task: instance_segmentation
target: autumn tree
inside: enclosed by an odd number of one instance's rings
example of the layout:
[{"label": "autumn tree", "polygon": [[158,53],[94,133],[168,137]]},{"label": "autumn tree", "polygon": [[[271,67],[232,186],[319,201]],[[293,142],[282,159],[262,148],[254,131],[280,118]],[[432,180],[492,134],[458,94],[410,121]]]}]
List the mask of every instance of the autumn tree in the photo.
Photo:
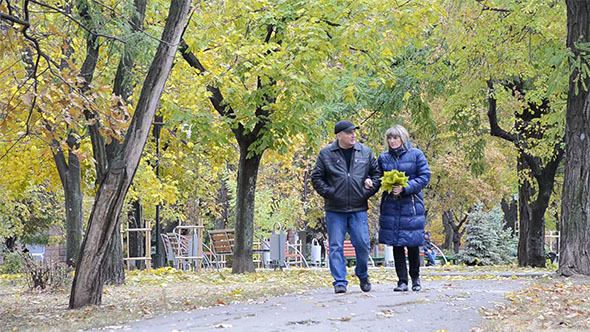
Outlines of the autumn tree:
[{"label": "autumn tree", "polygon": [[[26,50],[36,47],[37,61],[30,54],[22,61],[29,75],[22,83],[34,82],[26,93],[15,92],[15,101],[24,100],[24,104],[30,107],[26,133],[36,138],[37,131],[44,133],[44,141],[50,146],[65,194],[67,261],[69,265],[75,263],[82,237],[83,215],[82,209],[83,187],[96,188],[94,183],[100,183],[107,167],[109,155],[113,155],[120,145],[119,140],[127,124],[128,115],[126,110],[135,80],[131,73],[134,62],[138,58],[136,49],[142,45],[141,39],[143,20],[145,13],[145,1],[138,0],[133,3],[130,18],[126,18],[112,7],[81,1],[58,4],[39,2],[33,3],[37,9],[43,7],[44,11],[33,10],[34,15],[28,16],[30,3],[25,2],[22,11],[29,18],[28,39],[22,48]],[[107,265],[102,270],[106,283],[119,284],[124,283],[123,258],[118,233],[115,233]],[[125,43],[116,72],[100,60],[102,56],[111,57],[121,49],[115,43]],[[82,177],[82,161],[88,169],[90,159],[94,162],[96,173]],[[8,6],[8,11],[17,14],[21,12],[18,8]],[[5,17],[5,21],[14,22],[17,16]],[[92,156],[89,152],[91,144],[86,139],[89,135],[92,143]],[[96,67],[102,74],[95,80]],[[106,91],[112,86],[113,96]],[[13,113],[20,109],[16,102]],[[104,44],[112,44],[105,52]],[[85,48],[76,45],[85,44]],[[41,58],[47,61],[39,63]],[[117,32],[123,35],[114,36]]]},{"label": "autumn tree", "polygon": [[590,2],[578,0],[567,0],[567,47],[572,52],[569,63],[570,67],[569,87],[567,103],[565,138],[566,144],[566,161],[562,200],[562,215],[559,266],[559,273],[566,276],[577,274],[590,275],[590,222],[588,212],[590,208],[590,161],[589,157],[590,116]]},{"label": "autumn tree", "polygon": [[[487,127],[491,135],[511,142],[518,152],[517,167],[519,174],[519,266],[545,266],[544,238],[545,215],[553,190],[555,174],[563,155],[562,129],[565,93],[566,54],[563,41],[564,27],[562,20],[565,7],[559,2],[534,1],[525,3],[506,1],[484,2],[448,2],[449,17],[441,20],[442,37],[440,47],[447,56],[438,58],[449,62],[452,75],[449,86],[451,93],[447,107],[454,109],[456,122],[466,124],[463,128],[472,128],[477,131]],[[480,119],[481,113],[486,109],[488,125],[484,126]]]},{"label": "autumn tree", "polygon": [[[324,130],[317,121],[320,117],[320,104],[332,94],[350,93],[355,90],[353,81],[345,92],[337,91],[332,84],[341,74],[353,78],[351,68],[356,64],[365,63],[364,68],[377,72],[388,81],[392,81],[387,61],[380,55],[394,52],[433,11],[433,4],[412,2],[401,4],[392,1],[363,3],[334,1],[308,1],[279,2],[252,1],[239,3],[206,2],[188,27],[181,50],[186,63],[193,68],[190,72],[195,78],[194,90],[202,100],[208,100],[216,115],[211,114],[207,126],[219,123],[224,135],[233,134],[239,148],[236,207],[236,241],[232,268],[234,273],[253,271],[252,248],[254,205],[258,172],[264,152],[269,149],[279,151],[291,145],[291,137],[300,134],[318,144],[318,134]],[[381,77],[373,77],[374,82],[381,81]],[[395,33],[396,29],[402,29],[405,33]],[[358,76],[369,75],[366,71]]]},{"label": "autumn tree", "polygon": [[[21,149],[26,146],[37,151],[41,150],[53,156],[64,188],[67,243],[66,259],[70,264],[74,263],[81,241],[83,220],[82,208],[81,167],[78,157],[80,147],[75,129],[69,128],[62,141],[57,134],[51,137],[45,136],[45,142],[37,138],[41,130],[50,133],[55,132],[51,117],[43,117],[46,106],[44,99],[51,99],[60,108],[65,104],[57,101],[57,91],[47,90],[46,79],[41,77],[46,70],[40,69],[40,59],[48,60],[53,70],[58,71],[66,69],[71,48],[64,42],[61,47],[54,47],[63,51],[55,53],[46,51],[56,44],[56,34],[50,32],[55,30],[54,16],[50,15],[43,20],[41,25],[49,28],[44,31],[51,37],[41,38],[42,32],[33,27],[38,16],[30,14],[29,2],[23,2],[23,7],[17,7],[9,3],[0,5],[0,24],[4,35],[2,51],[3,64],[3,80],[6,84],[6,88],[2,90],[2,99],[6,101],[2,108],[3,115],[5,113],[3,136],[8,143],[5,147],[1,158],[15,158]],[[72,5],[64,6],[64,12],[71,11]],[[60,140],[70,153],[64,152]],[[23,27],[22,34],[17,32],[17,27]],[[10,128],[20,128],[16,134]],[[42,47],[47,50],[43,53],[39,52]],[[40,144],[47,144],[47,147],[40,147]],[[35,159],[42,162],[45,158]],[[58,61],[61,56],[64,61]]]},{"label": "autumn tree", "polygon": [[102,286],[100,275],[100,268],[104,262],[114,232],[118,231],[115,227],[127,192],[139,163],[142,151],[147,139],[149,129],[171,68],[189,10],[190,1],[173,0],[159,46],[143,84],[140,96],[132,119],[121,147],[117,153],[110,158],[111,162],[99,187],[95,203],[89,221],[88,230],[82,244],[81,254],[77,264],[70,300],[70,308],[77,308],[90,304],[101,304]]}]

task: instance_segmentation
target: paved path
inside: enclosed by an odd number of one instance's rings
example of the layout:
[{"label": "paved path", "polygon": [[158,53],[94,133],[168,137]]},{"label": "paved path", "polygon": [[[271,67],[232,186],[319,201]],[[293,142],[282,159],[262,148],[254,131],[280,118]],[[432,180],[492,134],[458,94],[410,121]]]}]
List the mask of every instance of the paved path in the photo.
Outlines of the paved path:
[{"label": "paved path", "polygon": [[394,284],[374,284],[372,292],[366,293],[361,292],[358,286],[351,286],[346,294],[334,294],[332,287],[291,295],[264,299],[254,302],[213,307],[208,309],[176,313],[143,321],[128,324],[111,331],[146,331],[150,332],[163,331],[239,331],[243,332],[276,331],[369,331],[373,332],[386,331],[437,331],[445,329],[450,332],[470,331],[481,323],[480,307],[492,308],[496,302],[505,302],[505,293],[525,287],[528,279],[505,279],[501,280],[450,280],[423,281],[424,289],[420,292],[393,292]]}]

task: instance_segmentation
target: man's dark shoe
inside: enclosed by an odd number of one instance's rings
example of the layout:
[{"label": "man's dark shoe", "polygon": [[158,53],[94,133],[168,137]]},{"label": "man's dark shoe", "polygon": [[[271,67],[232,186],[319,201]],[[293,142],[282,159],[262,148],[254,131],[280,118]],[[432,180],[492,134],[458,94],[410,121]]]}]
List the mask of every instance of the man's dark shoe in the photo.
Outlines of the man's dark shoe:
[{"label": "man's dark shoe", "polygon": [[335,285],[334,288],[334,292],[337,294],[346,293],[347,289],[345,285]]},{"label": "man's dark shoe", "polygon": [[408,287],[407,284],[402,282],[403,283],[399,283],[397,287],[394,288],[394,291],[397,292],[408,291]]},{"label": "man's dark shoe", "polygon": [[369,292],[371,289],[371,284],[368,277],[366,278],[359,278],[360,283],[360,287],[363,292]]},{"label": "man's dark shoe", "polygon": [[415,291],[420,291],[422,289],[421,285],[420,280],[419,278],[414,278],[416,279],[412,279],[412,290]]}]

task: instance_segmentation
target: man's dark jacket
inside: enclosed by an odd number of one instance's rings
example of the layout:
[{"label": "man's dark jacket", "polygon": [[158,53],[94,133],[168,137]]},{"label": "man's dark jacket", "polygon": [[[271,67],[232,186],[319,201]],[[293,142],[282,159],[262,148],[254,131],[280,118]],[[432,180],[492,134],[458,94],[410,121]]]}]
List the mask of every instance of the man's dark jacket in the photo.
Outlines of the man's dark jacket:
[{"label": "man's dark jacket", "polygon": [[[347,169],[347,164],[336,140],[321,150],[317,159],[316,164],[312,172],[312,182],[314,189],[325,199],[325,210],[332,212],[358,212],[368,210],[367,199],[379,190],[382,175],[376,159],[369,148],[359,143],[354,144],[350,165],[350,169]],[[371,178],[373,183],[373,188],[369,190],[365,189],[364,182],[366,178]]]}]

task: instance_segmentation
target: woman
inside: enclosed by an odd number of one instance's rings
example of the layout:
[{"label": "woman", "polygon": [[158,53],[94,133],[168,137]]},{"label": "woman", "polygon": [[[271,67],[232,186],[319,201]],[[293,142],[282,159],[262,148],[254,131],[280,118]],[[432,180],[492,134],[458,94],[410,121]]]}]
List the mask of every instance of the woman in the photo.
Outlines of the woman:
[{"label": "woman", "polygon": [[394,186],[391,193],[383,192],[380,211],[380,221],[379,242],[393,247],[395,267],[398,278],[398,285],[393,291],[408,291],[408,270],[406,264],[405,248],[407,248],[409,265],[409,274],[412,279],[412,291],[421,291],[421,286],[419,276],[420,259],[419,246],[424,245],[425,211],[422,190],[429,182],[431,175],[428,164],[424,155],[419,149],[412,148],[407,130],[400,125],[396,125],[386,131],[385,138],[388,151],[382,153],[377,160],[382,172],[396,170],[403,172],[409,178],[406,187]]}]

